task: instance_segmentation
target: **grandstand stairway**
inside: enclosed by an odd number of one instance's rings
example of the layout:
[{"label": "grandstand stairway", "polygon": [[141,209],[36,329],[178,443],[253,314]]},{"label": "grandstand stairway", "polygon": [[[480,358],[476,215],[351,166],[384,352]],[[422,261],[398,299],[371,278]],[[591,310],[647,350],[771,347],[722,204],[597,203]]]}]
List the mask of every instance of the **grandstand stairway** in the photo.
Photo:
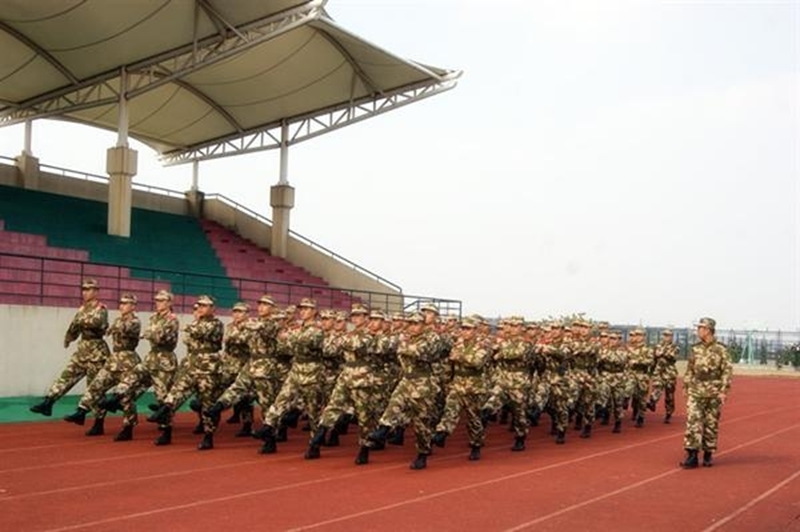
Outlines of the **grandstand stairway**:
[{"label": "grandstand stairway", "polygon": [[233,279],[242,299],[249,302],[254,302],[264,293],[270,294],[279,305],[296,304],[302,296],[315,298],[321,308],[349,309],[351,304],[359,299],[339,290],[331,288],[325,280],[281,258],[270,255],[268,251],[213,221],[204,219],[201,224],[208,240],[229,277]]}]

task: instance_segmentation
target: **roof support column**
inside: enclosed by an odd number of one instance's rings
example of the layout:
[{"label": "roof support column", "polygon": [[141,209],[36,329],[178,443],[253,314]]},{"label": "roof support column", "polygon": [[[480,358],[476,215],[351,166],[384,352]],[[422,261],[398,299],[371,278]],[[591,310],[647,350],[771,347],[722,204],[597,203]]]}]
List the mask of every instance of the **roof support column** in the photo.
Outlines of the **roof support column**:
[{"label": "roof support column", "polygon": [[111,235],[129,237],[131,228],[132,192],[132,178],[137,172],[138,152],[128,147],[127,78],[125,69],[121,68],[118,125],[118,135],[117,146],[107,149],[107,172],[110,176],[109,185],[107,232]]},{"label": "roof support column", "polygon": [[35,190],[39,188],[39,178],[40,174],[39,159],[32,155],[32,120],[26,120],[24,131],[24,146],[21,154],[16,157],[16,163],[18,170],[18,184],[23,188]]},{"label": "roof support column", "polygon": [[192,163],[192,184],[190,190],[185,193],[188,204],[190,214],[198,218],[202,218],[203,214],[203,209],[204,193],[199,190],[199,161],[195,160]]},{"label": "roof support column", "polygon": [[280,163],[280,171],[278,184],[270,188],[270,204],[272,208],[272,218],[271,251],[272,255],[282,258],[287,258],[290,223],[290,212],[294,205],[294,188],[288,184],[288,123],[284,121],[281,128]]}]

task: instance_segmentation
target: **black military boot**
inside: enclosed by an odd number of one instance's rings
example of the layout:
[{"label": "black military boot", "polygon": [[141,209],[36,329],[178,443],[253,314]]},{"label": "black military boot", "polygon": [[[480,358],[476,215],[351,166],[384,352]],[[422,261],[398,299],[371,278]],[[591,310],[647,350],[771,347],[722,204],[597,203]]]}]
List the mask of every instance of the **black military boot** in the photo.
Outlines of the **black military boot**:
[{"label": "black military boot", "polygon": [[438,431],[433,434],[431,439],[431,443],[436,446],[442,448],[445,446],[446,439],[448,435],[446,431]]},{"label": "black military boot", "polygon": [[372,442],[385,444],[388,435],[391,427],[382,424],[379,428],[369,433],[368,438]]},{"label": "black military boot", "polygon": [[320,425],[315,433],[311,439],[309,443],[310,446],[314,446],[318,447],[322,446],[325,441],[326,436],[328,431],[328,427]]},{"label": "black military boot", "polygon": [[551,413],[550,417],[551,419],[550,435],[554,435],[553,436],[557,435],[557,431],[558,433],[555,417],[555,415]]},{"label": "black military boot", "polygon": [[209,417],[217,423],[218,423],[222,412],[226,409],[226,405],[218,401],[212,405],[212,406],[205,410],[204,414]]},{"label": "black military boot", "polygon": [[494,411],[491,408],[485,407],[481,409],[481,421],[484,426],[484,428],[495,415]]},{"label": "black military boot", "polygon": [[202,419],[200,419],[193,429],[192,432],[193,435],[201,435],[205,433],[205,428]]},{"label": "black military boot", "polygon": [[480,446],[471,446],[471,450],[469,456],[468,455],[468,460],[472,461],[476,461],[480,459],[481,455],[481,450]]},{"label": "black military boot", "polygon": [[213,439],[213,433],[205,433],[203,438],[201,442],[198,446],[198,450],[210,450],[214,448]]},{"label": "black military boot", "polygon": [[149,404],[148,405],[148,409],[153,412],[154,412],[158,411],[161,405],[158,403],[151,403]]},{"label": "black military boot", "polygon": [[283,420],[289,428],[297,428],[299,419],[301,415],[301,411],[297,409],[293,409],[284,414]]},{"label": "black military boot", "polygon": [[79,406],[74,413],[64,416],[64,420],[68,422],[76,424],[82,426],[84,425],[86,416],[89,411]]},{"label": "black military boot", "polygon": [[[111,394],[104,397],[98,401],[98,407],[105,410],[109,412],[115,413],[122,409],[122,396],[118,394]],[[158,408],[156,405],[156,409]]]},{"label": "black military boot", "polygon": [[323,444],[327,447],[338,447],[340,444],[339,434],[338,430],[334,427],[330,432],[327,441]]},{"label": "black military boot", "polygon": [[287,424],[281,423],[278,428],[275,435],[275,442],[284,442],[288,441],[288,429]]},{"label": "black military boot", "polygon": [[667,413],[664,418],[664,424],[670,424],[672,415],[671,413]]},{"label": "black military boot", "polygon": [[87,436],[99,436],[104,434],[104,418],[95,418],[94,422],[92,426],[85,434]]},{"label": "black military boot", "polygon": [[687,454],[685,460],[679,464],[681,468],[688,469],[693,469],[698,467],[698,451],[693,449],[687,449]]},{"label": "black military boot", "polygon": [[343,414],[339,419],[334,426],[334,428],[339,435],[345,435],[349,432],[349,427],[354,417],[350,414]]},{"label": "black military boot", "polygon": [[274,432],[272,427],[268,425],[264,425],[260,431],[263,444],[259,452],[261,454],[271,454],[277,452],[277,447]]},{"label": "black military boot", "polygon": [[366,465],[369,461],[369,447],[365,446],[361,446],[358,454],[355,459],[355,465]]},{"label": "black military boot", "polygon": [[172,426],[165,426],[162,431],[161,434],[153,443],[157,446],[163,446],[171,444]]},{"label": "black military boot", "polygon": [[202,411],[202,404],[200,400],[196,398],[194,398],[190,401],[189,405],[190,409],[194,412],[199,413]]},{"label": "black military boot", "polygon": [[44,398],[41,402],[30,407],[29,411],[41,414],[45,416],[52,416],[52,407],[55,402],[50,396]]},{"label": "black military boot", "polygon": [[319,459],[321,455],[320,447],[318,446],[309,445],[309,446],[304,454],[304,458],[308,460]]},{"label": "black military boot", "polygon": [[504,425],[508,424],[509,423],[511,411],[510,410],[507,406],[504,406],[501,410],[499,418],[499,424]]},{"label": "black military boot", "polygon": [[644,419],[643,415],[638,415],[636,418],[635,428],[642,428],[644,424]]},{"label": "black military boot", "polygon": [[124,425],[121,431],[114,437],[113,441],[119,442],[122,441],[131,441],[133,438],[133,425]]},{"label": "black military boot", "polygon": [[600,422],[602,426],[606,426],[609,425],[610,421],[610,409],[607,407],[602,407],[600,410]]},{"label": "black military boot", "polygon": [[574,430],[578,431],[582,430],[583,426],[583,423],[582,418],[580,415],[576,415],[576,417],[574,425]]},{"label": "black military boot", "polygon": [[150,422],[162,424],[166,424],[168,422],[171,412],[171,407],[166,404],[162,404],[154,413],[147,418],[147,421]]},{"label": "black military boot", "polygon": [[630,404],[630,397],[627,397],[623,398],[622,408],[625,410],[626,410],[629,408]]},{"label": "black military boot", "polygon": [[517,436],[516,438],[515,436],[513,447],[512,445],[511,451],[517,452],[525,450],[525,437],[523,436]]},{"label": "black military boot", "polygon": [[415,460],[410,463],[410,469],[414,470],[418,470],[423,469],[427,467],[427,454],[421,453],[417,455]]},{"label": "black military boot", "polygon": [[704,467],[712,467],[713,463],[713,452],[711,451],[706,450],[703,454],[702,465]]},{"label": "black military boot", "polygon": [[653,412],[657,411],[656,410],[656,402],[652,399],[654,398],[650,398],[647,403],[646,406],[647,409]]},{"label": "black military boot", "polygon": [[555,443],[558,444],[565,444],[565,440],[566,432],[565,430],[558,430],[556,436]]},{"label": "black military boot", "polygon": [[529,421],[531,425],[535,427],[538,426],[541,413],[541,409],[537,406],[539,405],[535,405],[528,410],[527,415]]},{"label": "black military boot", "polygon": [[617,419],[618,420],[615,420],[614,426],[612,430],[612,433],[621,433],[621,420]]},{"label": "black military boot", "polygon": [[404,439],[405,427],[400,426],[394,429],[386,442],[392,445],[397,445],[401,446],[404,445]]},{"label": "black military boot", "polygon": [[582,431],[580,435],[581,438],[586,439],[587,439],[591,437],[592,427],[590,424],[585,424]]},{"label": "black military boot", "polygon": [[[232,415],[224,422],[227,424],[239,424],[241,421],[241,417],[243,406],[241,400],[233,405],[233,410]],[[221,415],[222,410],[220,410]]]},{"label": "black military boot", "polygon": [[234,434],[235,437],[250,437],[252,434],[252,422],[244,422],[240,430]]}]

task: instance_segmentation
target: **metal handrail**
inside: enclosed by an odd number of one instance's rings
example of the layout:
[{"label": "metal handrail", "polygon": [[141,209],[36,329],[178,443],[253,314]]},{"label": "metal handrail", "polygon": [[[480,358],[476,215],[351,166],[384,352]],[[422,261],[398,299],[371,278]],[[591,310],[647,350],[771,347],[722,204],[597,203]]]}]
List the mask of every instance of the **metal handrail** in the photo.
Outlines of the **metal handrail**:
[{"label": "metal handrail", "polygon": [[[40,169],[48,170],[52,173],[54,173],[63,177],[67,177],[89,181],[107,183],[110,177],[103,175],[84,172],[46,164],[39,164]],[[158,186],[135,182],[132,182],[131,186],[135,190],[142,191],[159,195],[184,199],[185,193]]]},{"label": "metal handrail", "polygon": [[[318,285],[248,278],[236,278],[199,272],[169,270],[131,264],[124,265],[109,263],[84,261],[0,252],[0,259],[9,258],[36,260],[37,267],[6,266],[2,268],[7,271],[36,272],[38,280],[23,280],[11,281],[17,286],[37,285],[38,289],[35,294],[24,294],[0,290],[0,296],[28,296],[36,298],[39,305],[48,300],[69,299],[63,296],[45,294],[45,286],[57,287],[76,286],[59,282],[45,282],[45,273],[81,277],[90,276],[96,278],[108,290],[121,291],[122,280],[137,280],[147,282],[152,293],[157,284],[169,285],[173,291],[182,295],[182,303],[175,306],[190,308],[192,303],[186,303],[186,296],[221,288],[235,289],[239,297],[246,286],[251,286],[248,290],[285,296],[288,300],[297,301],[302,297],[312,297],[333,303],[336,293],[346,296],[350,303],[365,302],[372,306],[403,310],[407,299],[432,301],[453,314],[461,315],[461,301],[448,299]],[[51,263],[58,263],[74,265],[70,273],[54,268]],[[110,268],[112,273],[93,273],[91,268]],[[139,270],[139,276],[133,276],[130,270]],[[172,281],[176,277],[181,281]]]},{"label": "metal handrail", "polygon": [[[314,241],[290,229],[289,234],[310,247],[359,272],[402,294],[402,288],[398,285],[342,256]],[[228,205],[253,217],[259,221],[272,226],[272,220],[263,216],[231,199],[219,193],[205,195],[205,199],[216,199]]]}]

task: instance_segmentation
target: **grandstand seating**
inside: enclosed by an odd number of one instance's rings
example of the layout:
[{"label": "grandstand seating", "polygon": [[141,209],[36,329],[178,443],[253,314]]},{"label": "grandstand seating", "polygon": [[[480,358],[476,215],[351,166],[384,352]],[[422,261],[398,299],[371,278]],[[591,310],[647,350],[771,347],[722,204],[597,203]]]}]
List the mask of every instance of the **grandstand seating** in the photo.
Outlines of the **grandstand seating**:
[{"label": "grandstand seating", "polygon": [[[38,270],[46,277],[38,281],[49,284],[43,296],[68,299],[69,303],[47,299],[35,304],[75,304],[74,277],[96,277],[111,290],[103,294],[105,299],[114,298],[119,290],[131,290],[148,299],[153,290],[169,288],[179,297],[179,307],[201,293],[214,294],[221,307],[228,307],[238,298],[238,294],[206,239],[205,234],[197,220],[191,217],[138,209],[132,211],[132,235],[128,239],[106,234],[107,207],[105,203],[5,186],[0,186],[0,217],[3,221],[3,229],[0,233],[0,252],[31,257],[4,256],[0,269],[15,268],[25,270],[14,274],[33,278],[32,272]],[[9,295],[32,295],[18,292],[33,291],[33,285],[3,286],[0,292]],[[54,279],[48,274],[61,274]],[[33,303],[33,296],[26,301]]]},{"label": "grandstand seating", "polygon": [[271,256],[268,252],[213,221],[141,209],[133,209],[131,238],[112,237],[106,233],[107,207],[105,203],[0,185],[0,303],[74,306],[79,300],[77,288],[82,277],[96,277],[103,288],[102,299],[114,302],[121,291],[131,291],[147,301],[155,290],[166,288],[176,293],[178,310],[186,311],[197,294],[206,293],[214,295],[220,307],[228,308],[238,299],[253,302],[265,293],[271,294],[279,305],[297,303],[301,297],[314,297],[322,307],[345,309],[355,300],[350,294],[331,288],[324,280],[285,260]]},{"label": "grandstand seating", "polygon": [[208,240],[224,267],[228,276],[233,279],[242,299],[246,301],[256,301],[263,293],[268,293],[281,305],[296,303],[301,297],[312,297],[318,300],[319,306],[327,308],[348,309],[353,301],[359,300],[348,294],[329,287],[326,281],[283,259],[270,255],[268,251],[263,249],[213,221],[207,219],[200,221]]}]

